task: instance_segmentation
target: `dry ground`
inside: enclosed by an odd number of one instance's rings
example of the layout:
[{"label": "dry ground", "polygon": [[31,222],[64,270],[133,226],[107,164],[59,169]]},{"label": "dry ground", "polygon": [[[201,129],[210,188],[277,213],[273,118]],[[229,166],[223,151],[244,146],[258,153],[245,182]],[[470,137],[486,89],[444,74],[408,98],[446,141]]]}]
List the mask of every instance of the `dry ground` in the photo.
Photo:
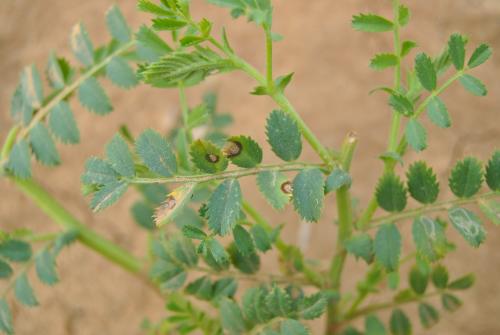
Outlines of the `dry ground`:
[{"label": "dry ground", "polygon": [[[381,169],[377,155],[384,150],[389,115],[385,97],[366,93],[371,89],[391,81],[389,74],[372,72],[367,65],[372,54],[391,48],[391,38],[385,35],[366,35],[352,31],[349,24],[351,15],[360,11],[376,11],[389,15],[388,1],[348,0],[276,0],[275,30],[285,35],[286,39],[276,45],[276,73],[295,72],[295,78],[288,90],[289,97],[306,121],[327,146],[337,146],[348,131],[354,130],[359,134],[360,142],[353,168],[354,181],[353,192],[366,204]],[[16,334],[62,335],[139,334],[138,327],[144,315],[156,319],[162,316],[162,302],[139,281],[80,246],[74,246],[60,257],[59,267],[62,283],[51,289],[37,288],[42,307],[35,309],[15,308]],[[56,170],[37,167],[36,175],[49,190],[89,226],[139,255],[143,254],[146,236],[131,223],[128,208],[135,196],[129,193],[123,202],[93,217],[79,191],[79,179],[84,161],[89,155],[101,155],[103,145],[123,122],[128,122],[136,133],[150,125],[166,132],[179,112],[176,92],[156,90],[143,86],[130,92],[109,90],[116,111],[104,121],[76,106],[83,144],[76,149],[66,147],[61,149],[64,165]],[[42,68],[50,49],[54,49],[69,57],[68,38],[72,25],[81,20],[86,24],[92,37],[101,43],[106,40],[103,12],[112,4],[112,0],[0,0],[0,71],[2,75],[0,131],[2,139],[10,125],[8,114],[9,98],[22,67],[33,62]],[[459,87],[452,87],[444,96],[452,115],[454,124],[452,130],[438,131],[429,126],[431,147],[421,155],[410,154],[410,160],[427,158],[444,177],[455,159],[471,152],[484,160],[500,143],[500,80],[500,58],[496,53],[491,62],[475,72],[489,86],[490,96],[481,99],[470,96]],[[417,334],[478,335],[500,333],[500,300],[497,295],[500,290],[500,230],[490,227],[486,245],[476,251],[463,244],[457,236],[452,236],[460,248],[447,261],[454,275],[472,271],[478,274],[477,286],[463,295],[467,305],[455,315],[444,314],[441,324],[427,333],[417,328]],[[485,41],[500,50],[500,3],[496,0],[407,0],[414,15],[410,27],[404,31],[404,37],[417,40],[422,49],[432,53],[438,52],[452,32],[467,32],[473,45]],[[211,78],[201,88],[189,89],[190,100],[195,104],[206,89],[220,92],[220,107],[235,114],[234,133],[245,133],[264,142],[264,120],[274,105],[267,99],[249,96],[253,83],[241,73]],[[0,222],[3,230],[24,226],[39,231],[52,231],[55,227],[32,203],[5,180],[1,180]],[[256,66],[262,67],[262,37],[253,26],[240,20],[232,24],[228,13],[196,0],[194,4],[196,15],[210,17],[219,25],[230,25],[229,34],[236,50]],[[333,225],[334,211],[330,205],[322,223],[312,226],[308,256],[324,259],[332,253],[335,237]],[[270,217],[287,224],[286,239],[294,241],[299,225],[296,215],[289,211],[284,215],[274,215],[249,182],[245,181],[247,196]],[[147,18],[135,11],[135,1],[118,1],[132,26],[137,27]],[[345,279],[349,288],[364,266],[348,263]],[[302,158],[314,160],[316,156],[307,149]],[[273,156],[266,150],[266,161],[273,161]],[[317,324],[314,333],[321,333]]]}]

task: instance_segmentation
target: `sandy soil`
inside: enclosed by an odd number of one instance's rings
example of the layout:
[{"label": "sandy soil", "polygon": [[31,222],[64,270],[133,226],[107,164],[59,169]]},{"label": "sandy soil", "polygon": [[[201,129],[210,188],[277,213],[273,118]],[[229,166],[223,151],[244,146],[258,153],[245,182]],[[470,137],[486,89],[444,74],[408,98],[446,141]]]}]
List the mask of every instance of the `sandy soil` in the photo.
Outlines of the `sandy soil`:
[{"label": "sandy soil", "polygon": [[[349,24],[351,15],[361,11],[376,11],[389,15],[388,1],[276,0],[275,30],[285,36],[285,40],[277,44],[275,52],[276,74],[295,71],[295,78],[288,90],[289,97],[306,121],[327,146],[337,146],[348,131],[354,130],[359,134],[360,142],[353,167],[354,183],[353,192],[365,204],[382,169],[377,155],[384,150],[389,114],[384,95],[367,95],[371,89],[392,82],[389,74],[372,72],[367,65],[373,53],[389,50],[392,41],[388,35],[366,35],[352,31]],[[51,290],[35,285],[43,308],[29,309],[16,307],[14,311],[16,330],[19,335],[37,334],[50,335],[139,334],[139,324],[145,316],[155,319],[162,317],[163,303],[142,283],[83,247],[76,245],[60,256],[59,267],[62,282]],[[63,167],[56,169],[36,168],[36,175],[49,190],[89,226],[138,255],[144,254],[146,236],[132,224],[127,208],[136,196],[130,192],[120,204],[95,216],[89,211],[87,201],[79,192],[79,177],[87,156],[102,154],[102,147],[122,123],[128,122],[136,133],[150,125],[166,132],[179,112],[176,92],[155,90],[142,86],[132,91],[108,90],[116,111],[103,121],[74,104],[82,134],[82,143],[78,148],[62,147]],[[50,50],[54,49],[69,57],[68,36],[72,25],[81,20],[86,24],[95,42],[107,41],[103,14],[113,0],[49,0],[41,1],[19,0],[1,0],[0,5],[0,72],[2,76],[0,103],[4,111],[0,117],[0,131],[2,139],[10,125],[8,111],[9,100],[22,66],[33,62],[42,68]],[[410,154],[410,160],[427,158],[443,177],[447,175],[451,162],[471,152],[485,160],[500,143],[499,102],[499,83],[500,58],[496,54],[488,65],[474,72],[489,86],[490,96],[481,99],[470,96],[459,87],[452,87],[444,96],[453,117],[453,130],[439,131],[429,125],[431,147],[420,155]],[[475,288],[462,295],[467,305],[455,315],[443,314],[443,321],[429,332],[415,328],[416,334],[500,334],[500,299],[496,296],[500,289],[500,230],[489,227],[487,244],[476,251],[465,245],[455,233],[451,235],[460,248],[446,261],[455,276],[471,271],[479,275]],[[417,40],[422,49],[432,53],[438,52],[452,32],[467,32],[473,45],[485,41],[500,50],[500,3],[496,0],[449,0],[429,1],[407,0],[413,12],[412,23],[402,36]],[[241,73],[209,78],[201,87],[189,90],[190,101],[197,104],[203,92],[211,90],[219,91],[221,108],[235,114],[234,133],[245,133],[264,142],[264,119],[274,106],[267,98],[249,96],[253,83]],[[0,220],[2,229],[26,227],[42,232],[54,231],[55,227],[33,204],[5,180],[1,180]],[[240,54],[258,67],[263,67],[263,39],[253,26],[239,20],[229,27],[230,39]],[[329,205],[322,224],[312,225],[307,255],[326,260],[333,250],[335,238],[333,220],[336,211]],[[270,218],[286,224],[285,237],[293,242],[296,238],[299,225],[296,215],[289,210],[283,215],[275,214],[257,193],[250,180],[245,180],[245,195]],[[228,13],[194,0],[196,16],[208,16],[220,26],[231,23]],[[132,26],[138,27],[147,17],[135,11],[135,1],[118,1]],[[361,264],[349,263],[346,272],[346,287],[352,287],[363,269]],[[306,150],[302,159],[317,159],[310,150]],[[276,161],[267,149],[265,161]],[[320,334],[321,325],[317,323],[314,333]],[[409,230],[405,229],[405,240],[409,242]]]}]

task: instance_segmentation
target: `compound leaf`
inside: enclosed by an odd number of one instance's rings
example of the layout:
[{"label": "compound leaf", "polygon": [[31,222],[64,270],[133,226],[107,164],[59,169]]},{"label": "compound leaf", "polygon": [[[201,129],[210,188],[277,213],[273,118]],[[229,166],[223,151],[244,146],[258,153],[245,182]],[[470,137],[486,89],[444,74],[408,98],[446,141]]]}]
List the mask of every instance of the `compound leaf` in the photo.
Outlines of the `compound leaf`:
[{"label": "compound leaf", "polygon": [[414,118],[410,118],[406,126],[405,131],[405,135],[409,145],[417,152],[424,150],[427,146],[427,133],[424,127],[418,120]]},{"label": "compound leaf", "polygon": [[40,281],[43,283],[51,286],[57,283],[59,280],[56,270],[56,264],[55,259],[52,253],[47,249],[45,249],[35,257],[35,266],[37,275]]},{"label": "compound leaf", "polygon": [[399,263],[399,258],[401,250],[401,236],[397,227],[393,224],[383,224],[378,230],[375,237],[374,243],[374,247],[375,257],[377,261],[385,267],[388,272],[391,272],[397,270]]},{"label": "compound leaf", "polygon": [[26,140],[22,139],[15,143],[12,148],[7,165],[7,168],[17,177],[25,179],[31,177],[31,158],[29,146]]},{"label": "compound leaf", "polygon": [[463,37],[459,34],[451,34],[448,44],[449,48],[449,53],[452,61],[454,65],[457,70],[461,70],[464,68],[465,56],[465,42]]},{"label": "compound leaf", "polygon": [[430,57],[424,53],[421,53],[416,56],[415,63],[415,68],[417,76],[419,80],[423,87],[429,91],[432,91],[436,89],[437,81],[437,74]]},{"label": "compound leaf", "polygon": [[377,54],[370,62],[370,66],[372,69],[379,70],[383,70],[387,68],[396,66],[397,65],[399,61],[397,56],[393,54]]},{"label": "compound leaf", "polygon": [[229,138],[224,149],[227,158],[234,164],[240,167],[246,168],[250,168],[254,167],[258,165],[262,162],[262,150],[259,145],[259,144],[249,137],[245,136],[235,136]]},{"label": "compound leaf", "polygon": [[382,32],[391,31],[394,26],[392,22],[380,16],[373,14],[360,14],[352,17],[352,27],[356,30],[366,32]]},{"label": "compound leaf", "polygon": [[74,144],[79,143],[80,139],[80,133],[75,120],[74,116],[68,103],[64,101],[61,101],[55,106],[50,110],[49,119],[48,123],[52,132],[55,137],[63,143],[68,144]]},{"label": "compound leaf", "polygon": [[123,196],[126,191],[128,187],[127,183],[123,181],[116,181],[111,183],[105,184],[102,188],[95,192],[90,204],[91,207],[94,212],[97,212],[103,209],[112,205],[116,202]]},{"label": "compound leaf", "polygon": [[197,140],[191,144],[190,151],[191,160],[195,166],[203,172],[210,173],[215,173],[223,171],[227,168],[228,164],[227,158],[225,157],[220,149],[210,142],[203,140]]},{"label": "compound leaf", "polygon": [[293,182],[293,202],[296,210],[304,220],[311,222],[317,222],[320,218],[324,203],[324,181],[322,171],[316,168],[311,169],[306,169],[301,171],[295,178]]},{"label": "compound leaf", "polygon": [[378,203],[380,207],[387,211],[392,212],[399,212],[403,210],[406,206],[407,201],[407,197],[406,190],[403,183],[399,177],[394,174],[390,173],[391,174],[385,174],[380,180],[377,186],[376,193],[376,198]]},{"label": "compound leaf", "polygon": [[94,49],[92,43],[90,39],[87,31],[83,24],[80,23],[73,28],[70,39],[71,45],[73,52],[78,60],[85,66],[91,66],[94,62]]},{"label": "compound leaf", "polygon": [[80,103],[87,109],[90,111],[100,115],[104,115],[110,113],[113,109],[110,103],[109,99],[99,82],[94,77],[90,77],[83,82],[78,89],[78,95]]},{"label": "compound leaf", "polygon": [[43,123],[38,122],[33,128],[30,133],[30,143],[33,151],[38,161],[48,166],[54,166],[60,164],[60,157],[50,133]]},{"label": "compound leaf", "polygon": [[109,79],[117,86],[126,89],[136,86],[138,84],[138,80],[134,71],[127,62],[126,60],[121,57],[113,57],[110,62],[106,66],[106,74]]},{"label": "compound leaf", "polygon": [[500,191],[500,150],[497,150],[493,155],[491,159],[488,162],[486,168],[486,172],[485,176],[486,182],[489,187],[492,191]]},{"label": "compound leaf", "polygon": [[467,209],[459,207],[454,207],[449,210],[448,213],[449,218],[453,226],[464,238],[470,245],[474,247],[478,247],[484,241],[486,237],[486,233],[483,227],[481,220],[474,213]]},{"label": "compound leaf", "polygon": [[391,334],[396,335],[410,335],[412,334],[412,330],[411,323],[409,319],[405,313],[400,309],[399,308],[393,310],[390,318],[390,326]]},{"label": "compound leaf", "polygon": [[6,259],[15,262],[26,262],[31,259],[32,253],[32,249],[30,244],[21,240],[12,239],[8,239],[0,243],[0,255]]},{"label": "compound leaf", "polygon": [[456,196],[460,198],[468,198],[473,196],[480,190],[483,179],[483,173],[480,161],[472,157],[468,157],[463,160],[458,162],[452,170],[449,180],[449,187]]},{"label": "compound leaf", "polygon": [[414,219],[412,227],[412,235],[418,254],[431,261],[435,261],[443,257],[447,250],[447,243],[444,228],[437,222],[425,216],[420,216]]},{"label": "compound leaf", "polygon": [[131,32],[129,27],[122,13],[118,7],[114,5],[107,11],[106,15],[106,19],[107,27],[113,38],[123,43],[128,42],[131,37]]},{"label": "compound leaf", "polygon": [[292,185],[288,179],[284,174],[279,171],[262,171],[257,176],[257,184],[261,193],[262,193],[269,204],[274,208],[280,210],[284,208],[286,204],[290,201]]},{"label": "compound leaf", "polygon": [[420,321],[424,328],[428,329],[429,328],[430,328],[439,322],[439,314],[437,310],[431,305],[426,303],[420,303],[418,309],[419,317]]},{"label": "compound leaf", "polygon": [[301,135],[297,124],[289,115],[282,111],[278,110],[274,110],[268,117],[266,125],[266,132],[268,141],[271,146],[271,148],[276,155],[285,161],[291,161],[295,160],[300,156],[302,149],[302,144]]},{"label": "compound leaf", "polygon": [[424,161],[419,161],[412,164],[407,172],[407,178],[408,190],[411,196],[422,204],[431,204],[436,201],[439,193],[439,184],[436,175],[430,166],[429,168]]},{"label": "compound leaf", "polygon": [[463,74],[459,79],[460,82],[465,89],[474,95],[479,96],[486,96],[487,94],[487,90],[484,84],[479,79],[468,74]]},{"label": "compound leaf", "polygon": [[14,293],[18,301],[24,305],[31,307],[39,305],[27,276],[26,272],[22,272],[17,278],[14,285]]},{"label": "compound leaf", "polygon": [[152,171],[160,175],[167,177],[174,175],[177,171],[177,163],[176,158],[168,142],[159,134],[152,129],[148,129],[139,136],[136,142],[136,151],[146,166]]},{"label": "compound leaf", "polygon": [[492,50],[490,46],[486,44],[481,44],[480,46],[476,48],[469,60],[468,62],[468,66],[469,68],[473,68],[481,65],[487,61],[491,56],[492,54]]},{"label": "compound leaf", "polygon": [[210,228],[216,233],[222,236],[229,234],[235,226],[236,222],[240,216],[242,195],[239,182],[235,179],[228,179],[223,182],[216,188],[211,197],[208,204],[208,223]]},{"label": "compound leaf", "polygon": [[121,175],[127,177],[133,177],[135,173],[135,168],[133,158],[128,146],[124,139],[119,134],[115,134],[111,141],[106,145],[106,153],[108,160],[115,171],[116,171]]}]

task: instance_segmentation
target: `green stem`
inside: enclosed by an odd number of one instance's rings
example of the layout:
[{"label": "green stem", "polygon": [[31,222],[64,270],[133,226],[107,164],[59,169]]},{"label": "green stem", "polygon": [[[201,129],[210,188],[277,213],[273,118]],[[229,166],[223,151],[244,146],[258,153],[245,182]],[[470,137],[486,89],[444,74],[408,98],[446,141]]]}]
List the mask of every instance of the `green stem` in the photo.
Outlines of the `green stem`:
[{"label": "green stem", "polygon": [[1,161],[3,161],[7,160],[10,152],[16,140],[17,135],[20,129],[20,126],[16,125],[18,126],[13,126],[10,130],[6,138],[1,150],[0,157]]},{"label": "green stem", "polygon": [[271,33],[271,31],[269,27],[265,27],[266,43],[266,72],[267,86],[270,92],[274,91],[273,69],[273,43]]},{"label": "green stem", "polygon": [[141,274],[143,267],[142,262],[129,253],[125,250],[109,241],[87,227],[70,214],[65,208],[60,205],[58,201],[51,196],[43,187],[30,178],[24,180],[12,178],[17,187],[36,203],[37,206],[59,225],[65,229],[73,229],[78,231],[78,237],[79,241],[88,247],[129,272],[136,274]]}]

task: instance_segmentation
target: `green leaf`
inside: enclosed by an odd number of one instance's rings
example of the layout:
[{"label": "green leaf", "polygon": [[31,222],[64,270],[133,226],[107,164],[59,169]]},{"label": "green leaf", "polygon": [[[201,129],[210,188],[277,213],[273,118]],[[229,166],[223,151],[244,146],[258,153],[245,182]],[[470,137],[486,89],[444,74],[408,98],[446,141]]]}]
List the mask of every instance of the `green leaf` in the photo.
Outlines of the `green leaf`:
[{"label": "green leaf", "polygon": [[301,134],[296,122],[287,114],[285,112],[278,110],[274,110],[267,119],[266,128],[267,139],[273,151],[277,156],[285,161],[291,161],[295,160],[300,156],[302,149],[302,145]]},{"label": "green leaf", "polygon": [[293,308],[292,303],[292,299],[288,293],[284,289],[277,287],[279,286],[274,286],[265,299],[268,310],[272,312],[275,317],[285,317],[289,316]]},{"label": "green leaf", "polygon": [[198,256],[196,252],[196,248],[191,240],[177,233],[173,238],[169,239],[166,246],[166,250],[170,256],[174,258],[175,262],[185,267],[195,267],[198,261]]},{"label": "green leaf", "polygon": [[133,177],[135,174],[135,168],[133,158],[128,146],[124,139],[118,134],[115,134],[111,141],[106,145],[106,153],[108,160],[115,171],[116,171],[121,175],[127,177]]},{"label": "green leaf", "polygon": [[80,139],[80,133],[75,120],[74,116],[68,103],[64,101],[61,101],[55,106],[50,110],[49,119],[48,123],[52,132],[55,137],[63,143],[68,144],[74,144],[79,143]]},{"label": "green leaf", "polygon": [[424,53],[421,53],[416,56],[415,63],[415,69],[419,80],[423,87],[429,91],[435,90],[437,85],[437,76],[436,71],[433,65],[431,58]]},{"label": "green leaf", "polygon": [[445,309],[450,312],[453,312],[460,308],[462,304],[462,302],[459,298],[454,295],[445,293],[441,297],[441,301],[444,309]]},{"label": "green leaf", "polygon": [[226,7],[231,9],[231,14],[233,18],[237,18],[245,14],[251,22],[252,21],[259,25],[265,24],[271,27],[272,19],[272,6],[270,0],[247,1],[235,0],[207,0],[211,3],[222,7]]},{"label": "green leaf", "polygon": [[91,66],[94,62],[94,49],[92,43],[90,39],[87,31],[83,24],[80,23],[73,28],[70,39],[71,45],[73,52],[79,61],[85,66]]},{"label": "green leaf", "polygon": [[480,46],[476,48],[469,60],[468,63],[468,67],[470,68],[474,68],[481,65],[487,61],[491,56],[492,54],[492,50],[489,45],[485,44],[481,44]]},{"label": "green leaf", "polygon": [[135,36],[137,43],[137,52],[141,59],[152,62],[156,61],[163,56],[172,50],[170,46],[152,30],[143,24],[139,29]]},{"label": "green leaf", "polygon": [[417,266],[414,266],[410,271],[409,276],[409,280],[410,286],[415,293],[419,295],[423,295],[426,291],[429,279],[429,275],[427,273],[423,273]]},{"label": "green leaf", "polygon": [[78,95],[80,103],[87,109],[90,111],[100,115],[105,115],[109,113],[113,110],[108,97],[99,83],[94,77],[90,77],[83,82],[78,89]]},{"label": "green leaf", "polygon": [[1,259],[0,260],[0,279],[3,279],[8,278],[13,274],[13,270],[9,264]]},{"label": "green leaf", "polygon": [[449,277],[447,269],[443,266],[441,265],[437,265],[433,270],[431,276],[432,281],[435,287],[440,289],[444,289],[447,287],[448,283]]},{"label": "green leaf", "polygon": [[374,247],[375,257],[377,261],[385,267],[388,272],[391,272],[397,270],[399,265],[399,260],[401,249],[401,236],[397,227],[393,224],[383,224],[378,230],[375,237],[374,243]]},{"label": "green leaf", "polygon": [[25,262],[29,261],[32,255],[32,249],[30,245],[26,242],[19,240],[14,239],[10,239],[4,241],[0,243],[0,255],[6,259],[15,262]]},{"label": "green leaf", "polygon": [[500,150],[497,150],[489,161],[486,167],[486,182],[489,187],[492,191],[500,191]]},{"label": "green leaf", "polygon": [[152,171],[160,175],[167,177],[174,175],[177,171],[177,165],[176,158],[168,142],[159,134],[152,129],[148,129],[139,136],[136,142],[136,151],[146,166]]},{"label": "green leaf", "polygon": [[255,324],[260,324],[267,323],[273,316],[272,312],[268,310],[265,302],[265,298],[268,292],[264,288],[260,287],[252,287],[245,291],[243,298],[243,311],[246,319]]},{"label": "green leaf", "polygon": [[486,233],[483,227],[481,220],[472,212],[467,209],[458,207],[453,208],[449,209],[448,214],[450,220],[453,226],[464,238],[470,245],[474,247],[478,247],[484,241],[486,237]]},{"label": "green leaf", "polygon": [[352,326],[349,326],[345,328],[345,330],[340,334],[343,335],[363,335],[363,333],[362,333]]},{"label": "green leaf", "polygon": [[265,252],[271,249],[272,245],[272,239],[268,233],[262,225],[258,224],[254,224],[251,229],[251,233],[253,237],[256,246],[259,251]]},{"label": "green leaf", "polygon": [[475,278],[474,274],[469,274],[453,281],[448,284],[447,288],[451,290],[464,290],[468,289],[473,286],[474,282],[475,282]]},{"label": "green leaf", "polygon": [[54,256],[50,253],[48,249],[45,249],[35,257],[35,266],[37,275],[40,281],[43,283],[51,286],[57,283],[59,280],[56,270],[56,264]]},{"label": "green leaf", "polygon": [[229,160],[234,164],[240,167],[246,168],[250,168],[254,167],[258,165],[262,162],[262,150],[258,144],[258,143],[249,137],[245,136],[236,136],[234,137],[230,137],[224,148],[224,152]]},{"label": "green leaf", "polygon": [[178,187],[170,193],[167,196],[164,202],[156,209],[155,214],[155,223],[158,228],[174,220],[178,217],[183,214],[183,209],[188,205],[191,200],[194,190],[197,184],[195,183],[187,183]]},{"label": "green leaf", "polygon": [[239,335],[245,333],[247,329],[239,306],[235,302],[231,300],[226,298],[221,300],[220,305],[220,309],[221,323],[223,328],[228,334],[235,335]]},{"label": "green leaf", "polygon": [[158,31],[163,31],[165,30],[170,31],[174,31],[184,27],[188,24],[186,21],[174,19],[175,18],[169,18],[163,17],[165,18],[157,18],[153,19],[153,29],[157,30]]},{"label": "green leaf", "polygon": [[180,81],[186,86],[191,86],[197,84],[202,81],[208,76],[212,74],[228,71],[235,69],[235,65],[231,60],[223,58],[218,54],[208,49],[198,48],[195,52],[189,53],[182,51],[178,51],[167,54],[163,58],[156,62],[148,64],[139,69],[139,73],[144,82],[156,87],[176,87]]},{"label": "green leaf", "polygon": [[413,115],[414,111],[414,107],[412,102],[405,96],[401,94],[397,93],[392,93],[389,99],[389,104],[393,109],[399,113],[400,113],[405,116],[409,116]]},{"label": "green leaf", "polygon": [[204,125],[208,123],[210,115],[206,104],[202,103],[189,111],[187,122],[187,127],[190,129],[196,128],[196,127]]},{"label": "green leaf", "polygon": [[294,75],[294,73],[293,72],[286,75],[278,77],[275,81],[275,85],[278,90],[282,92],[284,92],[290,83]]},{"label": "green leaf", "polygon": [[27,142],[23,138],[13,145],[9,158],[7,165],[7,168],[17,177],[24,179],[31,177],[31,159],[30,150]]},{"label": "green leaf", "polygon": [[255,252],[247,254],[242,254],[234,243],[229,246],[228,250],[231,260],[231,261],[235,268],[236,268],[243,273],[248,274],[253,274],[259,271],[260,267],[260,257]]},{"label": "green leaf", "polygon": [[85,171],[81,178],[82,183],[87,185],[96,184],[100,185],[112,183],[117,182],[119,176],[117,172],[112,168],[110,164],[99,158],[91,157],[86,161],[85,166]]},{"label": "green leaf", "polygon": [[289,203],[291,194],[291,184],[286,175],[285,175],[279,171],[262,171],[257,176],[257,184],[260,191],[263,195],[269,204],[274,208],[279,210],[283,209],[285,205]]},{"label": "green leaf", "polygon": [[356,30],[366,32],[382,32],[391,31],[394,26],[392,22],[384,18],[374,14],[360,14],[352,17],[352,27]]},{"label": "green leaf", "polygon": [[344,186],[349,187],[351,186],[352,180],[351,176],[345,171],[339,168],[335,168],[329,176],[327,177],[326,182],[325,189],[326,193],[332,192],[337,190]]},{"label": "green leaf", "polygon": [[345,247],[348,252],[352,254],[357,258],[361,258],[365,260],[368,264],[372,262],[373,258],[373,243],[372,239],[369,234],[365,233],[361,233],[356,235],[355,235],[348,239],[345,243]]},{"label": "green leaf", "polygon": [[33,151],[37,160],[45,165],[50,166],[54,166],[60,164],[60,157],[50,133],[44,125],[43,123],[38,122],[33,128],[30,133],[30,143]]},{"label": "green leaf", "polygon": [[205,232],[198,228],[194,226],[189,225],[185,225],[182,229],[182,231],[185,237],[192,239],[204,240],[207,236],[207,234]]},{"label": "green leaf", "polygon": [[285,320],[281,322],[280,329],[280,334],[283,335],[309,335],[310,333],[308,329],[302,324],[298,321],[293,319],[285,319]]},{"label": "green leaf", "polygon": [[409,40],[402,42],[401,53],[401,57],[404,57],[408,55],[412,49],[416,48],[417,47],[417,43],[413,41]]},{"label": "green leaf", "polygon": [[431,261],[435,261],[441,258],[446,254],[448,245],[445,234],[444,229],[440,224],[426,216],[419,216],[414,219],[412,227],[412,235],[418,254]]},{"label": "green leaf", "polygon": [[154,210],[151,206],[141,201],[137,201],[139,202],[134,203],[131,209],[131,213],[136,223],[143,228],[150,230],[154,230],[155,224],[153,218],[154,214]]},{"label": "green leaf", "polygon": [[32,119],[33,113],[33,109],[30,102],[25,96],[23,92],[23,88],[21,82],[16,88],[14,93],[11,99],[10,112],[12,117],[17,121],[22,121],[24,125],[28,125]]},{"label": "green leaf", "polygon": [[195,166],[203,172],[210,173],[215,173],[224,171],[228,165],[228,161],[220,149],[210,142],[202,140],[197,140],[191,144],[190,151],[191,160]]},{"label": "green leaf", "polygon": [[5,299],[0,299],[0,330],[4,332],[8,335],[12,335],[14,334],[14,330],[12,324],[12,315],[9,307]]},{"label": "green leaf", "polygon": [[485,199],[481,199],[477,202],[483,214],[496,225],[500,225],[500,203],[499,201],[491,200],[489,201]]},{"label": "green leaf", "polygon": [[237,179],[228,179],[223,182],[216,188],[211,197],[208,204],[208,222],[210,229],[219,235],[224,236],[230,233],[234,227],[240,215],[242,197],[240,185]]},{"label": "green leaf", "polygon": [[468,157],[463,160],[458,162],[452,170],[449,180],[449,187],[456,196],[460,198],[469,198],[475,195],[480,190],[483,179],[483,173],[481,163],[478,159],[472,157]]},{"label": "green leaf", "polygon": [[397,65],[399,61],[397,56],[393,54],[389,54],[385,53],[387,54],[377,54],[370,62],[370,67],[375,70],[383,70],[387,68],[396,66]]},{"label": "green leaf", "polygon": [[298,308],[299,318],[307,320],[311,320],[315,319],[319,317],[325,312],[327,305],[327,301],[322,293],[317,293],[310,296],[306,297],[300,301]]},{"label": "green leaf", "polygon": [[402,211],[406,207],[407,199],[406,190],[403,183],[399,177],[391,173],[384,175],[380,180],[377,186],[376,193],[376,198],[378,203],[380,207],[387,211],[392,212],[398,212]]},{"label": "green leaf", "polygon": [[236,225],[233,230],[233,235],[235,244],[241,254],[246,256],[255,252],[255,248],[253,240],[250,234],[244,227],[240,225]]},{"label": "green leaf", "polygon": [[405,135],[409,145],[417,152],[424,150],[427,146],[427,133],[425,129],[421,123],[415,118],[411,118],[408,122],[405,129]]},{"label": "green leaf", "polygon": [[217,300],[221,298],[228,297],[232,297],[234,296],[236,292],[238,287],[238,282],[234,279],[229,277],[227,278],[223,278],[216,281],[213,286],[214,290],[214,294],[213,292],[214,297],[213,299]]},{"label": "green leaf", "polygon": [[97,212],[103,209],[112,205],[116,202],[123,196],[126,191],[128,187],[127,183],[123,181],[117,181],[105,185],[95,193],[91,201],[90,205],[93,211]]},{"label": "green leaf", "polygon": [[399,19],[399,25],[402,27],[406,26],[409,22],[410,18],[410,12],[409,8],[403,5],[400,5],[399,7],[399,11],[398,15]]},{"label": "green leaf", "polygon": [[113,38],[123,43],[128,42],[131,38],[131,32],[129,27],[122,13],[119,8],[115,4],[106,12],[106,21],[108,29],[111,34]]},{"label": "green leaf", "polygon": [[375,315],[370,315],[365,318],[365,335],[387,335],[387,332],[384,325],[380,319]]},{"label": "green leaf", "polygon": [[459,34],[451,34],[450,38],[448,43],[450,56],[452,61],[454,65],[457,70],[461,70],[464,68],[465,54],[465,42],[463,37]]},{"label": "green leaf", "polygon": [[212,281],[207,276],[203,276],[192,282],[186,287],[185,291],[189,294],[196,296],[199,300],[211,300],[213,297],[213,290]]},{"label": "green leaf", "polygon": [[421,324],[423,325],[423,327],[427,329],[430,328],[439,322],[439,314],[437,310],[431,305],[426,303],[420,303],[418,309],[419,316]]},{"label": "green leaf", "polygon": [[441,128],[449,128],[451,125],[451,120],[446,106],[442,100],[436,96],[429,100],[427,107],[427,114],[432,123]]},{"label": "green leaf", "polygon": [[323,175],[320,169],[314,168],[302,170],[296,177],[293,182],[293,203],[296,210],[300,215],[303,220],[311,222],[317,222],[321,215],[324,204],[324,182]]},{"label": "green leaf", "polygon": [[174,12],[173,12],[169,9],[162,6],[159,6],[155,4],[148,0],[139,0],[137,4],[137,8],[141,11],[147,12],[153,14],[160,16],[171,16],[175,14]]},{"label": "green leaf", "polygon": [[117,86],[126,89],[136,86],[138,84],[138,80],[134,71],[127,62],[126,60],[121,57],[113,57],[110,62],[106,66],[106,74],[109,79]]},{"label": "green leaf", "polygon": [[487,90],[485,86],[479,79],[468,74],[463,74],[459,79],[460,82],[465,89],[474,95],[479,96],[486,96],[487,94]]},{"label": "green leaf", "polygon": [[[387,286],[392,290],[397,290],[399,286],[400,280],[400,276],[398,272],[391,272],[387,274]],[[395,299],[398,299],[401,294],[400,292],[399,296],[398,294]]]},{"label": "green leaf", "polygon": [[390,326],[391,334],[396,335],[411,335],[412,333],[412,329],[410,320],[402,310],[398,308],[393,310],[390,319]]},{"label": "green leaf", "polygon": [[428,167],[424,161],[417,161],[410,166],[407,172],[408,186],[408,190],[411,196],[422,204],[431,204],[436,201],[439,193],[439,184],[435,174],[431,167]]},{"label": "green leaf", "polygon": [[21,85],[23,94],[26,100],[30,105],[34,109],[38,109],[42,106],[43,102],[43,87],[39,71],[38,72],[37,68],[33,65],[26,67],[23,71],[21,75]]},{"label": "green leaf", "polygon": [[48,80],[51,87],[55,89],[61,89],[65,87],[69,82],[70,78],[73,74],[73,71],[70,66],[67,60],[63,58],[58,58],[54,52],[51,52],[46,69],[46,75]]},{"label": "green leaf", "polygon": [[27,277],[26,272],[22,272],[17,278],[14,285],[14,292],[17,299],[22,304],[30,307],[37,306],[38,302],[35,296],[32,288],[29,282]]}]

